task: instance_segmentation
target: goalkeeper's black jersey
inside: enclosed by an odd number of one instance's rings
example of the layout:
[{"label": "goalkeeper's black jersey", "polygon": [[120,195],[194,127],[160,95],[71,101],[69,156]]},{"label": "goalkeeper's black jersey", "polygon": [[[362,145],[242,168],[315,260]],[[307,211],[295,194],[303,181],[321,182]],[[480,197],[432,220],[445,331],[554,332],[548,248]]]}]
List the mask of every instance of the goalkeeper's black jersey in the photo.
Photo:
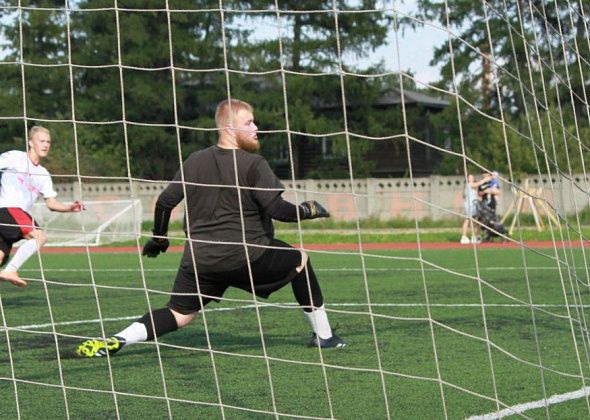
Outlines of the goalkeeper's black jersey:
[{"label": "goalkeeper's black jersey", "polygon": [[159,196],[157,205],[164,209],[171,210],[185,198],[185,210],[189,225],[184,227],[188,239],[184,252],[182,266],[193,267],[193,252],[199,272],[216,272],[232,270],[244,266],[248,255],[251,261],[258,259],[264,252],[273,235],[272,221],[267,213],[268,207],[285,189],[262,156],[237,149],[224,149],[213,146],[191,154],[178,171],[170,184]]}]

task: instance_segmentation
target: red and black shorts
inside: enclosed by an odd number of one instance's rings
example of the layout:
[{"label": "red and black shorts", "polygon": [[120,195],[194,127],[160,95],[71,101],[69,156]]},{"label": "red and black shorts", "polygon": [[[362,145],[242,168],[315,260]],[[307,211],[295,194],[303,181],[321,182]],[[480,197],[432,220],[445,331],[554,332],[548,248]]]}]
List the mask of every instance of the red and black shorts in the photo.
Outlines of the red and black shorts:
[{"label": "red and black shorts", "polygon": [[37,224],[27,212],[19,208],[0,208],[0,251],[4,252],[4,257],[0,264],[0,266],[5,265],[8,260],[13,244],[24,238],[38,226]]},{"label": "red and black shorts", "polygon": [[[212,301],[219,301],[228,287],[236,287],[266,299],[272,293],[280,289],[294,279],[297,274],[296,268],[302,263],[302,256],[299,250],[280,240],[274,239],[270,243],[271,247],[259,258],[250,265],[252,276],[252,283],[250,279],[250,271],[247,265],[241,268],[229,271],[204,273],[200,272],[196,276],[193,268],[181,266],[178,270],[168,307],[182,314],[188,314],[199,310],[208,303]],[[202,295],[202,305],[198,295]]]}]

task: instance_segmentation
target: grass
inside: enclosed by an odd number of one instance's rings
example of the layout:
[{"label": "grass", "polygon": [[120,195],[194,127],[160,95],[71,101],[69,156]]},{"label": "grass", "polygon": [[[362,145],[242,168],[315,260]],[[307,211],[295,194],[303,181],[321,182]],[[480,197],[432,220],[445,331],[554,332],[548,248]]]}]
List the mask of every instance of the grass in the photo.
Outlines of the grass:
[{"label": "grass", "polygon": [[[322,285],[332,323],[349,343],[347,349],[321,352],[304,347],[310,336],[310,327],[299,309],[294,306],[290,289],[285,287],[255,309],[250,294],[231,289],[222,303],[213,304],[188,327],[165,336],[160,341],[133,345],[110,359],[83,360],[73,357],[74,346],[83,338],[115,333],[146,311],[148,304],[155,308],[165,305],[180,255],[171,252],[154,259],[141,259],[136,253],[42,254],[42,272],[33,260],[20,273],[31,280],[26,290],[0,283],[2,323],[10,329],[0,333],[0,418],[170,418],[227,418],[236,419],[295,418],[375,419],[388,417],[410,419],[463,418],[582,389],[590,378],[585,308],[571,304],[586,303],[590,294],[582,249],[552,250],[477,249],[370,252],[366,254],[310,252]],[[544,408],[531,409],[524,414],[532,418],[587,418],[590,412],[585,398],[577,398]]]},{"label": "grass", "polygon": [[[335,243],[358,243],[359,239],[364,243],[375,242],[379,243],[388,242],[396,243],[405,242],[417,242],[418,238],[416,225],[415,221],[407,219],[395,219],[387,221],[381,221],[373,219],[360,220],[358,228],[356,222],[335,222],[330,219],[318,219],[301,222],[301,230],[296,229],[298,224],[275,222],[275,236],[289,243],[297,244],[302,241],[308,244]],[[516,226],[511,236],[516,241],[541,241],[580,240],[580,234],[585,238],[590,237],[590,212],[585,209],[579,215],[581,229],[577,220],[566,220],[570,225],[562,225],[561,229],[554,226],[550,230],[548,224],[544,231],[538,231],[531,215],[522,215],[520,219],[520,225]],[[458,242],[461,234],[461,221],[455,218],[434,221],[429,219],[421,220],[418,225],[419,237],[420,242]],[[184,244],[184,235],[181,222],[174,222],[170,224],[171,236],[177,238],[170,243],[177,245]],[[145,235],[149,236],[152,226],[151,222],[144,222],[142,227]],[[136,245],[133,241],[117,245]],[[510,225],[512,219],[505,222],[506,230]]]},{"label": "grass", "polygon": [[[357,231],[324,230],[322,231],[313,230],[307,231],[302,229],[304,243],[312,244],[333,243],[358,243],[360,239],[364,243],[392,243],[417,242],[418,236],[415,231],[411,231],[403,230],[399,231],[393,230],[386,230],[382,232],[362,231],[360,237]],[[544,231],[540,232],[532,229],[526,229],[512,235],[513,239],[519,241],[541,241],[580,240],[580,236],[578,232],[569,231],[569,236],[566,234],[562,235],[558,232]],[[420,231],[419,239],[421,243],[430,242],[458,242],[460,238],[460,229],[456,228],[450,230],[434,231],[426,229]],[[299,233],[291,230],[277,230],[276,236],[289,243],[295,244],[300,243],[300,237]],[[586,239],[590,236],[590,227],[583,227],[582,233]]]}]

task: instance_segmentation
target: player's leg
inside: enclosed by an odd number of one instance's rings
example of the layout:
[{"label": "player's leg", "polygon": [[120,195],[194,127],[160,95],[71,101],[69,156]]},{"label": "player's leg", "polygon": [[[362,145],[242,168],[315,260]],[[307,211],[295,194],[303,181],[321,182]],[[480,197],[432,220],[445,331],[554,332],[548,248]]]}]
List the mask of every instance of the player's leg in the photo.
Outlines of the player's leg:
[{"label": "player's leg", "polygon": [[463,222],[462,229],[462,233],[460,241],[461,244],[468,244],[471,242],[470,241],[467,235],[470,223],[470,219],[465,217]]},{"label": "player's leg", "polygon": [[[254,279],[255,295],[263,297],[267,297],[273,292],[280,289],[287,283],[291,283],[295,298],[304,311],[312,326],[314,332],[311,345],[325,347],[343,347],[346,343],[333,334],[324,305],[321,289],[308,257],[306,253],[295,249],[282,241],[274,239],[270,245],[274,248],[268,249],[261,258],[252,263],[252,274]],[[245,290],[251,291],[248,272],[245,270],[245,278],[242,285],[236,285]]]},{"label": "player's leg", "polygon": [[77,347],[76,352],[77,356],[82,357],[102,357],[108,354],[112,355],[120,350],[125,346],[141,342],[150,341],[157,337],[164,335],[190,323],[196,314],[196,312],[189,314],[181,314],[165,307],[147,313],[136,321],[132,323],[124,329],[114,335],[104,339],[98,338],[86,340]]},{"label": "player's leg", "polygon": [[23,264],[43,247],[48,240],[44,231],[37,229],[35,229],[24,237],[25,241],[20,245],[14,255],[8,263],[5,269],[7,271],[12,271],[17,272]]},{"label": "player's leg", "polygon": [[[152,340],[156,337],[160,337],[187,325],[194,319],[198,311],[212,300],[211,298],[199,298],[195,273],[179,268],[170,300],[167,307],[157,309],[147,313],[124,329],[113,336],[103,339],[99,338],[87,340],[78,346],[76,354],[81,357],[99,357],[104,356],[108,353],[112,355],[128,345]],[[198,285],[206,289],[202,293],[208,295],[221,296],[225,289],[208,283]]]},{"label": "player's leg", "polygon": [[0,273],[0,280],[9,281],[15,285],[21,287],[26,286],[26,282],[20,278],[18,271],[21,266],[42,246],[46,243],[46,238],[45,234],[42,230],[38,230],[36,224],[29,214],[18,208],[0,208],[0,248],[2,251],[2,256],[1,265],[4,266],[8,260],[12,246],[16,242],[22,239],[27,240],[21,245],[5,267]]},{"label": "player's leg", "polygon": [[[10,273],[3,275],[0,272],[0,281],[5,281],[10,282],[14,285],[18,287],[24,287],[28,284],[17,275],[12,277]],[[6,250],[0,250],[0,261],[3,261],[2,265],[4,265],[10,253],[10,247],[5,248],[1,244],[0,247],[1,248]],[[1,238],[0,242],[2,242]]]},{"label": "player's leg", "polygon": [[178,312],[168,307],[157,309],[145,314],[139,319],[120,332],[115,335],[126,345],[152,340],[156,337],[159,337],[183,327],[189,324],[195,317],[198,312],[182,313]]},{"label": "player's leg", "polygon": [[27,284],[19,276],[18,271],[23,264],[36,253],[46,243],[47,239],[45,232],[41,230],[35,230],[25,236],[25,242],[20,245],[14,255],[10,260],[5,268],[0,273],[0,278],[11,281],[14,284],[18,285],[22,283]]},{"label": "player's leg", "polygon": [[334,334],[329,322],[327,313],[324,306],[322,291],[310,261],[306,253],[301,250],[302,268],[291,282],[294,295],[310,322],[314,332],[312,338],[309,343],[309,346],[327,348],[338,348],[346,346],[346,342]]},{"label": "player's leg", "polygon": [[470,223],[470,216],[473,212],[472,205],[469,201],[465,200],[464,203],[464,219],[462,227],[462,235],[460,241],[461,244],[467,244],[471,243],[467,235],[468,234],[468,230]]}]

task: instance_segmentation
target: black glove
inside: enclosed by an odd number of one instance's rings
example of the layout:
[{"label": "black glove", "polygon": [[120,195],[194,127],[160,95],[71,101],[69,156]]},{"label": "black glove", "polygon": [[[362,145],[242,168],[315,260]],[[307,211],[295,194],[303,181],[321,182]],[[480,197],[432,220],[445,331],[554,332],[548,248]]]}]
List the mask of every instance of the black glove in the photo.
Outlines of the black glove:
[{"label": "black glove", "polygon": [[322,218],[329,217],[330,215],[327,209],[326,209],[318,202],[314,200],[310,201],[306,201],[300,204],[300,208],[302,209],[301,214],[302,219],[307,219]]},{"label": "black glove", "polygon": [[146,256],[151,258],[156,257],[161,253],[165,253],[168,247],[169,247],[169,243],[168,239],[164,238],[155,238],[153,237],[147,241],[144,245],[142,255]]}]

